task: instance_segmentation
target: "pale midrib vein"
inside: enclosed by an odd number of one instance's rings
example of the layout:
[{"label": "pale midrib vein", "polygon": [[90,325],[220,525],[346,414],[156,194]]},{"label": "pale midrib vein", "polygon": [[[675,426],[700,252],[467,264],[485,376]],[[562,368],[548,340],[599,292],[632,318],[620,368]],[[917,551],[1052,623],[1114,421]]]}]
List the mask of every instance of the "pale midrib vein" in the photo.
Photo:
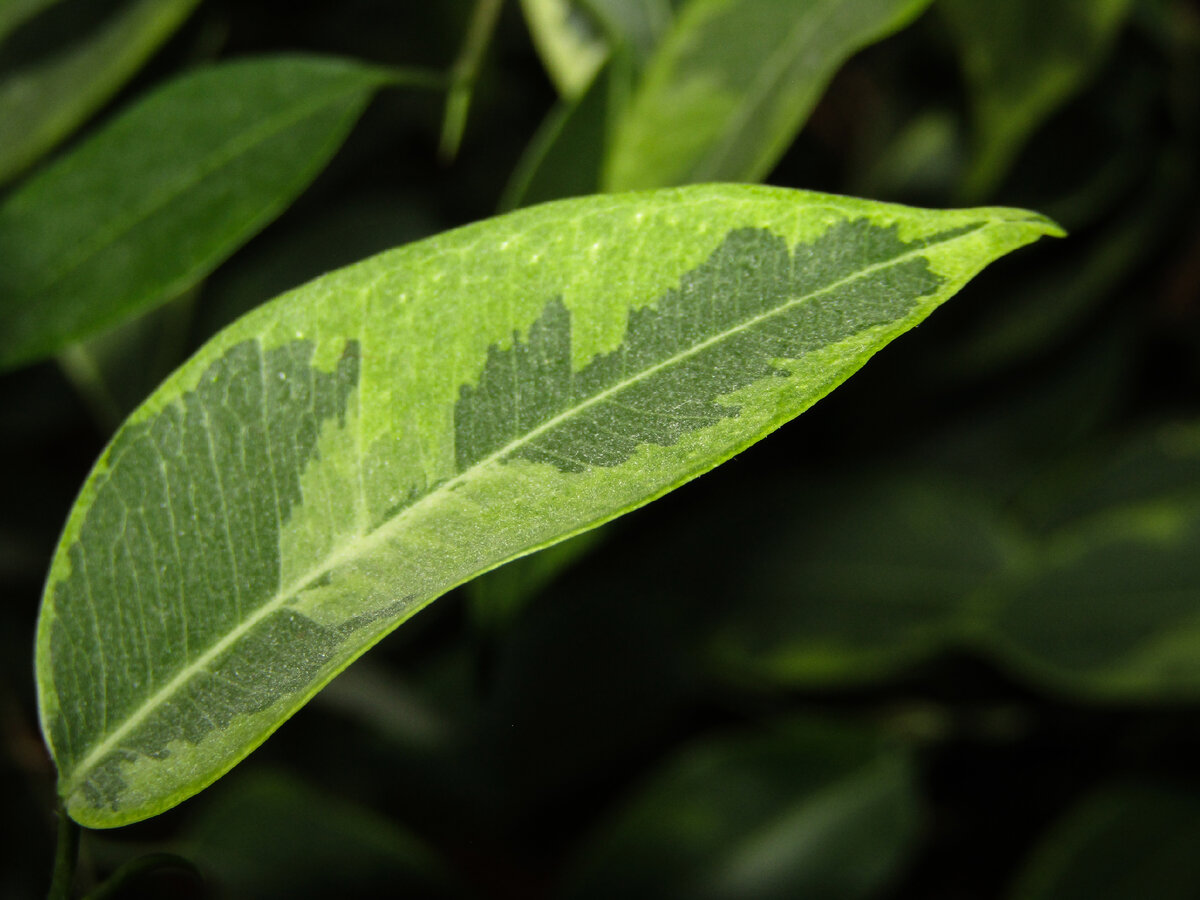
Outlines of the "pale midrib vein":
[{"label": "pale midrib vein", "polygon": [[319,96],[316,102],[309,102],[294,109],[291,114],[274,117],[245,132],[216,149],[185,177],[168,185],[148,203],[138,209],[90,242],[84,242],[78,254],[36,289],[40,293],[51,288],[137,227],[143,224],[181,195],[204,181],[228,163],[250,152],[266,141],[277,136],[291,126],[309,117],[349,91],[341,88]]},{"label": "pale midrib vein", "polygon": [[118,745],[120,741],[194,676],[203,671],[263,619],[285,607],[288,601],[310,584],[343,564],[368,554],[376,547],[385,543],[414,516],[460,486],[478,477],[479,473],[581,412],[666,368],[679,363],[715,344],[799,305],[873,273],[925,255],[934,247],[948,245],[969,235],[960,235],[934,244],[925,244],[881,263],[877,263],[742,322],[628,377],[560,413],[451,478],[372,530],[346,542],[311,569],[280,590],[220,640],[182,669],[85,756],[78,764],[75,774],[67,783],[63,793],[70,794],[85,780],[89,769]]}]

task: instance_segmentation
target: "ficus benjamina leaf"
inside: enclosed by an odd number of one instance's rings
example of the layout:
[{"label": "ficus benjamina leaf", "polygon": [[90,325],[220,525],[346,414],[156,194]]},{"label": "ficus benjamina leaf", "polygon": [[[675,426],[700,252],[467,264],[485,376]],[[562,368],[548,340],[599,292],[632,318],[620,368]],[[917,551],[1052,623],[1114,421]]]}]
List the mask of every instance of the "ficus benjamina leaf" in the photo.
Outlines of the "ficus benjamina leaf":
[{"label": "ficus benjamina leaf", "polygon": [[929,211],[776,188],[713,185],[562,201],[509,214],[394,250],[317,279],[258,309],[221,332],[164,383],[120,428],[86,482],[66,525],[47,580],[37,639],[37,673],[42,726],[59,768],[59,790],[70,815],[87,826],[116,826],[157,814],[207,786],[244,757],[346,665],[433,599],[477,574],[641,506],[722,462],[811,406],[895,337],[915,325],[996,257],[1059,229],[1035,213],[1003,209]]}]

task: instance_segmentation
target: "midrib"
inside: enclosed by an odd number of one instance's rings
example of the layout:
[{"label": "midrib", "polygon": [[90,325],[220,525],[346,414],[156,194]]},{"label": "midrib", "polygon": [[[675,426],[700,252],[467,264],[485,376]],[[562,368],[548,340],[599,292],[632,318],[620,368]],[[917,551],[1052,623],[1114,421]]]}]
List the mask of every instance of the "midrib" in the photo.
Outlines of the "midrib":
[{"label": "midrib", "polygon": [[69,795],[85,781],[89,770],[125,737],[194,676],[201,672],[265,618],[286,606],[289,600],[313,582],[342,565],[367,555],[401,531],[407,522],[429,508],[437,505],[441,497],[478,477],[484,470],[585,410],[668,367],[678,364],[710,347],[802,304],[870,274],[924,255],[933,247],[953,243],[967,235],[960,234],[934,244],[925,244],[883,262],[874,264],[807,294],[801,295],[779,306],[750,318],[656,364],[616,383],[562,412],[459,473],[373,529],[343,544],[310,570],[281,589],[220,640],[182,669],[87,754],[76,767],[76,774],[68,780],[64,794]]}]

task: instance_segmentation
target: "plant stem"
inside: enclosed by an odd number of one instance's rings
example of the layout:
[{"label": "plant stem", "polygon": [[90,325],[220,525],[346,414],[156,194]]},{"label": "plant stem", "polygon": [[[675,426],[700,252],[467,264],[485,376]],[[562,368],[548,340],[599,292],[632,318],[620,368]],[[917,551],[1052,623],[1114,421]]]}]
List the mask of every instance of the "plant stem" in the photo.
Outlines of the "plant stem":
[{"label": "plant stem", "polygon": [[60,803],[58,810],[59,821],[57,843],[52,880],[47,896],[49,900],[71,900],[79,845],[80,828],[70,817]]},{"label": "plant stem", "polygon": [[472,92],[501,10],[503,0],[477,0],[460,53],[451,70],[449,91],[447,95],[439,153],[444,161],[450,162],[456,155],[462,139]]}]

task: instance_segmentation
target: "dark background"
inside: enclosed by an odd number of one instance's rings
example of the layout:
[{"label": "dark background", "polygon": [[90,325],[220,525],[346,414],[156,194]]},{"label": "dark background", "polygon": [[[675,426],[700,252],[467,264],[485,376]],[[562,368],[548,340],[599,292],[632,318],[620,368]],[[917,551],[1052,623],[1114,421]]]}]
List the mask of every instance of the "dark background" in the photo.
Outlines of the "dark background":
[{"label": "dark background", "polygon": [[[529,566],[444,597],[361,660],[224,780],[166,815],[114,832],[84,834],[80,879],[91,884],[139,853],[171,849],[190,856],[207,879],[169,872],[146,876],[129,895],[237,896],[604,896],[603,886],[645,885],[643,896],[692,896],[704,856],[655,881],[665,853],[636,830],[657,831],[686,858],[689,829],[672,830],[672,814],[692,801],[730,829],[720,845],[732,847],[827,784],[840,784],[876,757],[902,761],[911,791],[878,815],[912,819],[891,839],[870,814],[824,836],[820,856],[836,871],[803,896],[962,898],[1065,896],[1094,876],[1099,896],[1200,897],[1200,876],[1181,837],[1200,831],[1200,542],[1200,219],[1197,215],[1200,17],[1191,3],[1144,0],[1134,10],[1093,77],[1038,128],[987,203],[1023,206],[1057,217],[1072,235],[1007,257],[813,410],[702,479],[611,525],[543,580]],[[506,5],[484,64],[459,155],[439,159],[440,95],[389,89],[379,95],[330,166],[289,210],[205,281],[186,340],[191,348],[242,312],[311,277],[398,244],[492,215],[522,151],[556,99],[515,2]],[[37,731],[31,641],[43,577],[73,496],[109,436],[52,362],[0,377],[0,897],[39,896],[47,885],[54,845],[53,769]],[[958,204],[971,137],[970,99],[948,25],[935,4],[911,27],[855,56],[839,73],[768,183],[933,206]],[[207,1],[94,122],[154,84],[206,59],[305,50],[445,70],[455,60],[472,6],[466,3]],[[689,802],[654,787],[681,759],[732,740],[762,743],[746,758],[714,762],[708,793]],[[1052,558],[1048,573],[1000,573],[990,548],[1011,538]],[[1060,860],[1065,885],[1041,894],[1020,879],[1038,853]],[[178,360],[116,376],[130,407]],[[1157,544],[1128,523],[1166,508],[1184,524]],[[906,128],[932,115],[930,150],[905,150]],[[17,56],[5,45],[0,75],[38,58],[34,32]],[[843,853],[853,873],[868,859],[885,860],[863,887],[835,870]],[[756,789],[787,807],[758,817],[742,808]],[[975,606],[1003,608],[964,628]],[[1069,815],[1098,825],[1055,831]],[[639,802],[644,816],[636,828],[621,816]]]}]

